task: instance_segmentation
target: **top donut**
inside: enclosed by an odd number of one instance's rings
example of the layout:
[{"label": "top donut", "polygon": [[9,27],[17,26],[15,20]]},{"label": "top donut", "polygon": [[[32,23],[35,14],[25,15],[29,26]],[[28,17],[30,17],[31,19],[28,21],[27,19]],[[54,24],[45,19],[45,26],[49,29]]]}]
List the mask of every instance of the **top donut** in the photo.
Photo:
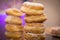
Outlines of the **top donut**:
[{"label": "top donut", "polygon": [[40,3],[36,3],[30,2],[24,2],[23,5],[24,6],[28,8],[39,10],[43,10],[44,9],[44,5]]},{"label": "top donut", "polygon": [[8,15],[17,16],[19,17],[23,15],[23,12],[22,12],[15,8],[10,8],[6,10],[6,14]]}]

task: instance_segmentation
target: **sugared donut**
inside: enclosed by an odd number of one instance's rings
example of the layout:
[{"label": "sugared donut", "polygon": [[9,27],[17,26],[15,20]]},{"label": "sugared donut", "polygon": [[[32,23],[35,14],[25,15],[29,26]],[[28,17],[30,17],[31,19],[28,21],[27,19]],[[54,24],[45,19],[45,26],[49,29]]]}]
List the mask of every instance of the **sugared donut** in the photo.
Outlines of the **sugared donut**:
[{"label": "sugared donut", "polygon": [[20,38],[22,35],[22,33],[20,32],[5,32],[6,37],[11,38]]},{"label": "sugared donut", "polygon": [[25,2],[24,1],[23,6],[31,9],[39,10],[43,10],[44,9],[44,5],[40,3],[36,3],[30,2]]},{"label": "sugared donut", "polygon": [[44,27],[44,24],[42,23],[26,23],[25,26],[30,27]]},{"label": "sugared donut", "polygon": [[45,28],[43,27],[28,27],[30,26],[26,27],[25,25],[24,29],[26,33],[29,33],[40,34],[44,33]]},{"label": "sugared donut", "polygon": [[42,4],[38,3],[26,2],[24,2],[21,8],[21,11],[27,14],[28,15],[32,15],[43,14],[44,10],[43,12],[44,9],[44,6]]},{"label": "sugared donut", "polygon": [[15,8],[9,8],[11,9],[7,9],[6,12],[7,15],[18,16],[22,16],[24,14],[22,12]]},{"label": "sugared donut", "polygon": [[6,31],[13,32],[22,31],[23,29],[22,25],[18,25],[12,24],[6,24],[5,29],[6,27]]},{"label": "sugared donut", "polygon": [[27,16],[26,15],[25,20],[27,23],[38,22],[45,22],[43,21],[47,20],[47,16],[43,14],[43,15],[31,16]]},{"label": "sugared donut", "polygon": [[6,23],[15,24],[22,24],[22,19],[20,17],[12,16],[11,16],[10,15],[6,17],[5,21]]},{"label": "sugared donut", "polygon": [[37,34],[29,33],[25,33],[25,37],[24,35],[25,39],[30,40],[45,40],[45,36],[41,34]]}]

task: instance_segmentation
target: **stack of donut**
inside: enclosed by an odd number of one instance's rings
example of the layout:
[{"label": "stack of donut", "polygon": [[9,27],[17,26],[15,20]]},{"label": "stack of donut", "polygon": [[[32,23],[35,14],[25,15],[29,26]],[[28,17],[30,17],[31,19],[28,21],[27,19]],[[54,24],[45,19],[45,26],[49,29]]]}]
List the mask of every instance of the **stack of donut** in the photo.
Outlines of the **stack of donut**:
[{"label": "stack of donut", "polygon": [[24,17],[26,24],[24,27],[25,32],[25,36],[24,36],[26,40],[44,40],[45,39],[44,35],[42,35],[44,32],[44,28],[45,30],[43,22],[44,23],[47,19],[46,15],[44,13],[44,6],[42,4],[38,3],[26,2],[24,2],[20,10],[24,13],[26,14],[25,19]]},{"label": "stack of donut", "polygon": [[6,30],[5,34],[7,38],[7,40],[22,40],[23,29],[22,24],[22,19],[20,17],[24,14],[22,12],[14,8],[9,8],[11,9],[7,9],[6,12],[7,16],[5,21],[6,23],[6,27],[5,25]]},{"label": "stack of donut", "polygon": [[[45,36],[43,35],[45,28],[44,27],[44,23],[47,19],[46,15],[44,13],[44,6],[43,5],[39,3],[25,2],[24,2],[21,7],[20,10],[14,8],[8,9],[7,8],[6,13],[8,16],[7,15],[5,22],[6,20],[6,24],[5,28],[6,26],[6,30],[5,34],[7,38],[7,40],[25,40],[23,39],[28,40],[45,40]],[[25,22],[26,22],[24,26],[23,28],[22,25],[23,19],[22,21],[21,16],[24,14],[26,14],[24,18]],[[23,36],[22,37],[22,35],[23,35]]]}]

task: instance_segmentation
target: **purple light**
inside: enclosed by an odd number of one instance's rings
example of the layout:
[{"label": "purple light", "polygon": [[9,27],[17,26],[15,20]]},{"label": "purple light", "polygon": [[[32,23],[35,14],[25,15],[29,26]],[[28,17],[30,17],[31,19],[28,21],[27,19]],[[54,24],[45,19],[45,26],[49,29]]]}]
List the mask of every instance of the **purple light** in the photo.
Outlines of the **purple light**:
[{"label": "purple light", "polygon": [[21,16],[22,22],[22,26],[25,26],[25,22],[24,18],[25,16],[25,12],[24,15]]},{"label": "purple light", "polygon": [[5,32],[5,26],[6,22],[5,24],[5,19],[7,15],[3,14],[0,14],[0,40],[5,40],[6,39],[4,34]]}]

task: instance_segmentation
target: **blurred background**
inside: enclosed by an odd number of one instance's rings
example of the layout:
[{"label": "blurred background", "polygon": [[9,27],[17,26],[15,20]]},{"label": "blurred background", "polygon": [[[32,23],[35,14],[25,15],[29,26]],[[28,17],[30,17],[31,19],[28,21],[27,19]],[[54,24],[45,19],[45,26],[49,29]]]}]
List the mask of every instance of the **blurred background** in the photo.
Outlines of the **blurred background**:
[{"label": "blurred background", "polygon": [[[45,23],[45,27],[56,26],[60,26],[60,0],[34,0],[34,1],[34,2],[38,3],[42,3],[45,7],[45,11],[44,9],[45,12],[44,12],[47,16],[48,19],[47,20]],[[4,0],[0,0],[0,40],[5,40],[4,37],[5,36],[1,34],[4,34],[5,28],[5,21],[4,21],[6,17],[5,12],[6,9],[11,8],[15,8],[13,7],[20,9],[21,6],[24,1],[31,1],[32,3],[33,0]]]},{"label": "blurred background", "polygon": [[53,26],[59,26],[60,24],[60,0],[39,0],[35,1],[38,2],[44,4],[45,8],[45,14],[46,14],[48,18],[46,22],[45,23],[46,27]]}]

